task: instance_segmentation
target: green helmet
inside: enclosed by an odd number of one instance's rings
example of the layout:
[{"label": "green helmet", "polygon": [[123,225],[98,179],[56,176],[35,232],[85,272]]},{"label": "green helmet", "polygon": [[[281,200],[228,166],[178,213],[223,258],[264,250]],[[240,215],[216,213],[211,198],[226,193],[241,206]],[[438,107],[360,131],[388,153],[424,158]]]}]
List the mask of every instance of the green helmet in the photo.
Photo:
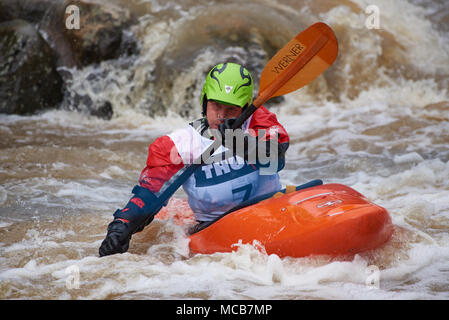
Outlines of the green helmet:
[{"label": "green helmet", "polygon": [[235,63],[224,63],[214,66],[207,76],[201,94],[201,101],[203,108],[203,113],[205,116],[206,112],[207,100],[213,100],[223,104],[239,106],[243,108],[246,106],[251,104],[253,95],[253,81],[250,73],[247,69],[240,65]]}]

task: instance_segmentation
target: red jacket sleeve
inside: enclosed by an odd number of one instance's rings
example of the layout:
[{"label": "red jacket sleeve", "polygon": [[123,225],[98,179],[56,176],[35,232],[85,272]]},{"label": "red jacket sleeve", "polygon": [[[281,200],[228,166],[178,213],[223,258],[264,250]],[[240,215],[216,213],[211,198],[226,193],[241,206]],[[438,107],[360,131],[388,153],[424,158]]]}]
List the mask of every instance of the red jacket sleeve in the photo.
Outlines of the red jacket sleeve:
[{"label": "red jacket sleeve", "polygon": [[167,136],[163,136],[156,139],[149,147],[147,162],[146,166],[141,173],[139,180],[140,186],[148,189],[154,193],[159,191],[165,182],[166,182],[177,172],[184,166],[181,158],[172,140]]},{"label": "red jacket sleeve", "polygon": [[264,129],[264,136],[260,137],[263,140],[268,140],[272,138],[277,131],[278,137],[278,141],[280,144],[289,142],[289,137],[284,127],[279,123],[275,114],[267,110],[264,106],[260,106],[254,113],[251,118],[248,129],[250,134],[254,136],[258,135],[260,129]]}]

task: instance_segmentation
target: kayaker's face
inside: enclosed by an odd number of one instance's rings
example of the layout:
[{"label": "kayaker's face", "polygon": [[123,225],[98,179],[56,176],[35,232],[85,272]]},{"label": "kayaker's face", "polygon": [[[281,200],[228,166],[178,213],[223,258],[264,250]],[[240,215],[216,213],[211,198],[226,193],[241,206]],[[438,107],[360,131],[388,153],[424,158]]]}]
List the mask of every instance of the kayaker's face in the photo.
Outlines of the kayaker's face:
[{"label": "kayaker's face", "polygon": [[207,101],[207,110],[206,115],[210,128],[214,129],[218,129],[219,124],[223,123],[225,119],[238,118],[242,112],[242,108],[238,106],[225,105],[212,100]]}]

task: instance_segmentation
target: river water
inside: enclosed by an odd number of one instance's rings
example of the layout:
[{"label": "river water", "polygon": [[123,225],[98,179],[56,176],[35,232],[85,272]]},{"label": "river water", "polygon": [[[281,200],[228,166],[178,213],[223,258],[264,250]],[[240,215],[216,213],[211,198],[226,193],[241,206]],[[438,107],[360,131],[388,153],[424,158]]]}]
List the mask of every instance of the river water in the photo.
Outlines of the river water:
[{"label": "river water", "polygon": [[[0,299],[440,299],[449,299],[449,40],[449,5],[444,1],[416,0],[410,1],[364,0],[326,1],[263,0],[235,1],[113,1],[120,5],[127,5],[140,19],[130,31],[139,41],[140,53],[80,69],[70,69],[69,93],[90,96],[93,102],[110,101],[113,109],[112,120],[103,120],[88,115],[81,104],[30,116],[0,115]],[[199,96],[204,75],[213,64],[229,59],[248,65],[256,81],[265,63],[290,38],[316,21],[326,22],[334,29],[339,42],[339,55],[334,65],[323,75],[304,88],[269,105],[292,137],[286,167],[281,173],[282,184],[300,184],[319,177],[326,183],[340,183],[350,186],[389,211],[395,226],[393,238],[384,247],[352,257],[331,257],[282,258],[265,255],[251,245],[242,245],[236,252],[194,256],[189,251],[185,230],[171,221],[154,220],[144,231],[134,236],[128,253],[99,258],[98,250],[114,211],[126,204],[145,164],[148,146],[155,138],[186,124],[200,115]],[[368,28],[366,23],[370,16],[364,9],[373,4],[379,8],[379,29]],[[169,204],[168,210],[175,210],[185,195],[180,189]]]}]

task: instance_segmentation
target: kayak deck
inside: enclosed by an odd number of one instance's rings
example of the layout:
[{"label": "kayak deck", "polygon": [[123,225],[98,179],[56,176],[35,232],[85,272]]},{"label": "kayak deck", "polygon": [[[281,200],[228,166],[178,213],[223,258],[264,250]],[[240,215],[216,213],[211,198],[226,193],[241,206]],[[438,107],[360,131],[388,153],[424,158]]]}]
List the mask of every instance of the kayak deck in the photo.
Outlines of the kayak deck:
[{"label": "kayak deck", "polygon": [[[268,254],[276,254],[281,257],[289,256],[294,257],[300,257],[323,254],[332,256],[352,254],[376,248],[387,242],[391,238],[393,231],[393,226],[387,210],[371,202],[355,190],[342,184],[324,184],[285,194],[277,194],[270,198],[232,212],[219,219],[204,229],[190,236],[190,248],[192,252],[208,254],[216,252],[229,252],[236,249],[235,243],[252,244],[255,239],[263,246]],[[188,207],[176,206],[184,212],[184,220],[189,215],[193,215]],[[166,212],[155,218],[168,218]]]}]

